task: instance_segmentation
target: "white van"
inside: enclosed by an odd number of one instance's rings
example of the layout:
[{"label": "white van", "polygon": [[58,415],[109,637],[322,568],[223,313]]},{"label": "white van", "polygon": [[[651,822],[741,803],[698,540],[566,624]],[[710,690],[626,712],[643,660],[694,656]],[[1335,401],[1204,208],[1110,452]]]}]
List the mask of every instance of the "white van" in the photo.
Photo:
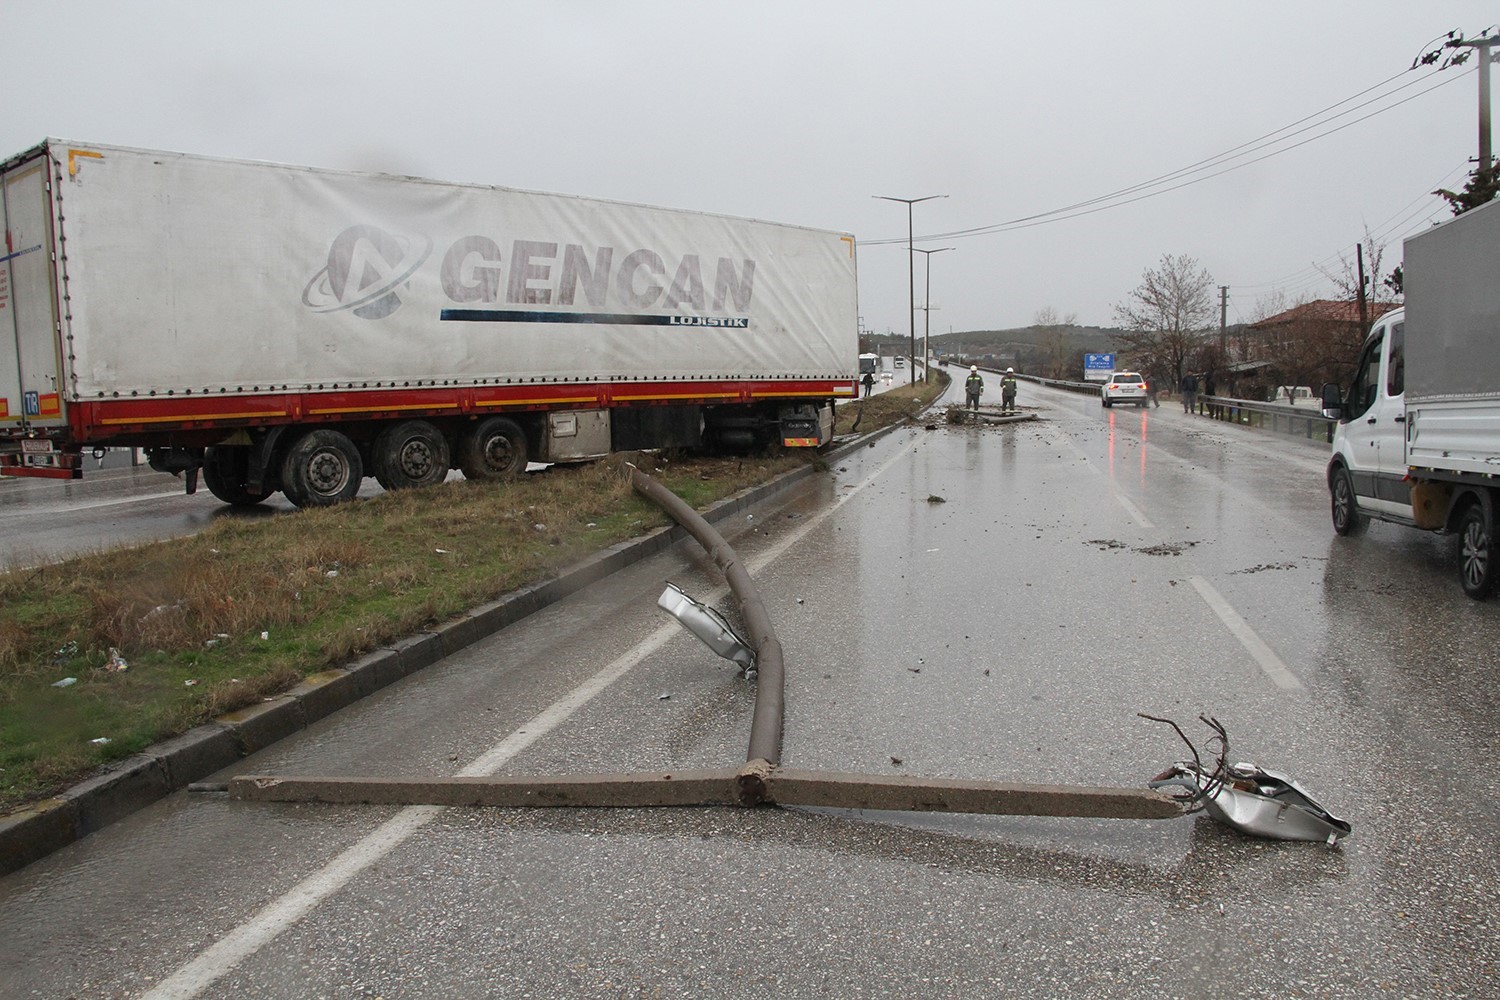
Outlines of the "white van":
[{"label": "white van", "polygon": [[1352,385],[1345,395],[1333,384],[1322,387],[1324,413],[1338,417],[1327,474],[1334,529],[1340,535],[1358,534],[1369,517],[1457,535],[1461,585],[1466,594],[1477,599],[1488,596],[1500,582],[1500,552],[1496,545],[1497,512],[1500,508],[1500,283],[1495,280],[1495,262],[1500,259],[1500,202],[1491,202],[1407,239],[1404,246],[1405,307],[1379,317],[1363,345]]}]

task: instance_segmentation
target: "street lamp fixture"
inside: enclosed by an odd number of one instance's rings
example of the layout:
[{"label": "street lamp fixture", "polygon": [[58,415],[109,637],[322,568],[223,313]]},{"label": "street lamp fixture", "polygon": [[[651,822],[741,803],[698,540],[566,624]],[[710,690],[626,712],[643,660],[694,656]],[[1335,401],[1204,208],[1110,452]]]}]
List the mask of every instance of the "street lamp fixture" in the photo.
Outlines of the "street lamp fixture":
[{"label": "street lamp fixture", "polygon": [[915,377],[915,313],[914,280],[913,231],[912,206],[916,203],[947,197],[947,195],[935,195],[911,199],[887,196],[871,196],[877,199],[898,202],[906,204],[908,212],[909,309],[910,337],[909,356],[911,360],[910,381],[914,385]]},{"label": "street lamp fixture", "polygon": [[930,288],[930,265],[931,255],[940,252],[957,249],[953,247],[946,247],[934,249],[927,249],[915,248],[915,252],[920,252],[924,254],[926,259],[926,272],[924,284],[924,289],[926,301],[923,308],[924,314],[924,354],[923,363],[925,383],[930,383],[930,313],[932,309],[932,300]]}]

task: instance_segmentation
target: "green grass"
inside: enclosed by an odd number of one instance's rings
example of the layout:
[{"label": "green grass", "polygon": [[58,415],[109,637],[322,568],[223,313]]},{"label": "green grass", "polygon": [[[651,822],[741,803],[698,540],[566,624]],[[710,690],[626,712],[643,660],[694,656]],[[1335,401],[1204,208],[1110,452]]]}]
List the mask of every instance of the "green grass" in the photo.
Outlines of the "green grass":
[{"label": "green grass", "polygon": [[[459,481],[337,506],[253,519],[220,518],[198,535],[0,574],[0,811],[54,794],[97,768],[217,716],[286,690],[302,679],[550,575],[592,552],[669,522],[663,512],[631,492],[618,457],[608,462],[552,470],[498,485]],[[643,469],[698,509],[810,462],[822,463],[817,455],[790,454],[724,459],[636,456]],[[840,409],[838,433],[847,433],[856,407],[863,405],[862,432],[908,417],[942,390],[904,387]],[[112,652],[128,666],[110,670]]]}]

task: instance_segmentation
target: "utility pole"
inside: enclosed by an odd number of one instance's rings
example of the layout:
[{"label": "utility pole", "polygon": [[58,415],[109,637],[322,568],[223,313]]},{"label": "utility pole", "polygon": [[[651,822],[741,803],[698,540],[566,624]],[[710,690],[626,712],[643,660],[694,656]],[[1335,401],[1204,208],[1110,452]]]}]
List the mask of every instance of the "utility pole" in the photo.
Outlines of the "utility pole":
[{"label": "utility pole", "polygon": [[1369,325],[1367,314],[1366,287],[1366,279],[1363,262],[1362,245],[1357,243],[1356,248],[1357,272],[1356,276],[1357,286],[1357,300],[1359,313],[1360,329],[1362,333],[1368,330]]},{"label": "utility pole", "polygon": [[1227,295],[1229,286],[1219,286],[1220,300],[1219,360],[1221,366],[1227,364]]},{"label": "utility pole", "polygon": [[930,383],[930,367],[929,363],[930,351],[930,314],[932,307],[930,277],[930,267],[931,255],[936,253],[956,249],[952,247],[945,247],[936,249],[926,250],[918,248],[914,251],[923,253],[926,259],[926,273],[924,285],[925,303],[923,307],[924,315],[924,355],[923,359],[924,377],[924,383]]},{"label": "utility pole", "polygon": [[1473,40],[1455,40],[1445,43],[1447,48],[1465,48],[1477,50],[1479,62],[1477,69],[1479,92],[1479,155],[1478,170],[1487,171],[1492,165],[1490,110],[1491,101],[1490,78],[1491,48],[1500,38],[1494,35],[1487,35]]},{"label": "utility pole", "polygon": [[915,313],[913,235],[912,206],[916,203],[939,198],[948,198],[946,194],[911,199],[886,196],[871,196],[877,199],[894,201],[906,204],[908,209],[908,247],[909,281],[908,310],[910,325],[909,343],[910,375],[910,385],[915,383]]}]

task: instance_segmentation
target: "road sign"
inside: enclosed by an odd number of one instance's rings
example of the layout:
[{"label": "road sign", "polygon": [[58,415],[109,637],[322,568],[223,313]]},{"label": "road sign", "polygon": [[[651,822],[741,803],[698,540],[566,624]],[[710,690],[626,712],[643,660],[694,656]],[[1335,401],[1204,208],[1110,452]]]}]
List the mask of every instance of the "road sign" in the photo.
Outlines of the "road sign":
[{"label": "road sign", "polygon": [[1108,377],[1115,369],[1116,355],[1112,353],[1086,353],[1084,357],[1085,364],[1084,381],[1107,381]]}]

